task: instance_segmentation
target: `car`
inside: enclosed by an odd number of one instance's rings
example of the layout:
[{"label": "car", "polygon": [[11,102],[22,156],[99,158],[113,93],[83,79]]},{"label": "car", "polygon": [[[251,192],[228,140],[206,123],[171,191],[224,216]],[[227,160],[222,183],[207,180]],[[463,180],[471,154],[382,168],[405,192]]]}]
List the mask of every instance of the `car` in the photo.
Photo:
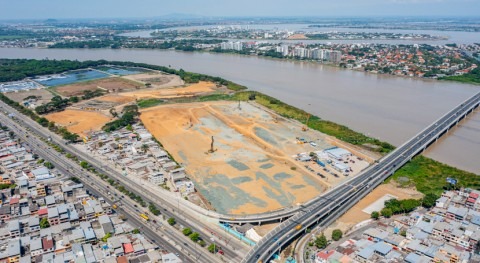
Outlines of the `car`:
[{"label": "car", "polygon": [[224,255],[224,252],[222,250],[218,250],[218,252],[217,253],[221,255]]},{"label": "car", "polygon": [[135,203],[134,206],[135,207],[137,208],[138,207]]},{"label": "car", "polygon": [[179,253],[175,253],[176,256],[179,257],[180,257]]}]

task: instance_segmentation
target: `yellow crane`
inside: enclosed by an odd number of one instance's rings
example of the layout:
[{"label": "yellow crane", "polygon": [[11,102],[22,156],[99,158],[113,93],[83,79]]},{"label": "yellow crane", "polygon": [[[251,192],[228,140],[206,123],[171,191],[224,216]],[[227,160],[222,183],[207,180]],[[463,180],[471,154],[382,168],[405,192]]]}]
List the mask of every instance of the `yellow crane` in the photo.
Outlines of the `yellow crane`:
[{"label": "yellow crane", "polygon": [[311,115],[309,114],[307,114],[307,117],[305,125],[302,127],[302,131],[304,131],[304,132],[308,130],[308,123]]}]

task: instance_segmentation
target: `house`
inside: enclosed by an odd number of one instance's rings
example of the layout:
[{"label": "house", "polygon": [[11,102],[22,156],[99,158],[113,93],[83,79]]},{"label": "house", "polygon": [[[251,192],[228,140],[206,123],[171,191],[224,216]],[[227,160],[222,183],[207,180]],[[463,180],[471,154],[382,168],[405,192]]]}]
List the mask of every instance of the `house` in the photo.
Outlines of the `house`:
[{"label": "house", "polygon": [[103,215],[98,218],[98,221],[102,227],[102,228],[106,235],[106,233],[109,233],[114,234],[115,232],[114,226],[113,225],[111,221],[109,216],[105,215]]},{"label": "house", "polygon": [[35,257],[39,255],[43,254],[43,252],[42,239],[38,238],[34,238],[30,240],[30,255],[33,257]]},{"label": "house", "polygon": [[47,236],[42,238],[42,243],[43,253],[49,253],[54,251],[54,245],[53,238],[51,236]]},{"label": "house", "polygon": [[20,236],[20,224],[19,220],[15,219],[17,220],[11,220],[8,224],[8,229],[10,234],[10,238],[15,238]]},{"label": "house", "polygon": [[58,211],[57,207],[51,207],[53,208],[48,208],[48,221],[50,226],[56,225],[60,223],[60,220]]},{"label": "house", "polygon": [[155,185],[163,184],[165,181],[165,171],[162,171],[158,172],[153,172],[148,175],[148,181]]},{"label": "house", "polygon": [[32,171],[31,172],[37,181],[45,180],[47,179],[54,178],[54,175],[50,174],[50,172],[47,167],[42,166],[42,167],[36,169]]},{"label": "house", "polygon": [[355,260],[356,260],[361,263],[368,263],[373,262],[372,259],[375,253],[375,250],[371,247],[368,247],[361,249],[357,254],[355,258]]}]

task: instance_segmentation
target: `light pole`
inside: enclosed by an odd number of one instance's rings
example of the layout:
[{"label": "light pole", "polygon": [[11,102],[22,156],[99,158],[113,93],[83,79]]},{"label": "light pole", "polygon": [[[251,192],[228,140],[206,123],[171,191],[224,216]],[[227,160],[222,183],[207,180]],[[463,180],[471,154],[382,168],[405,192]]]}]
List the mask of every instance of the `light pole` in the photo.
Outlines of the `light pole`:
[{"label": "light pole", "polygon": [[213,253],[215,256],[216,252],[216,245],[214,237],[211,237],[211,241],[212,241],[214,246],[213,249]]}]

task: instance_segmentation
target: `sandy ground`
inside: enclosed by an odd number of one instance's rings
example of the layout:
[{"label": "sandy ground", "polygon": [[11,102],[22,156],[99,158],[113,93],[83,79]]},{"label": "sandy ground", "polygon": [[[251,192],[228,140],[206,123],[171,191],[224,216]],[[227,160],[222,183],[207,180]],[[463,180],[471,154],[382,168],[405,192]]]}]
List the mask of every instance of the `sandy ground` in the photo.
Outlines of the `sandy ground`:
[{"label": "sandy ground", "polygon": [[299,39],[301,40],[304,39],[308,39],[308,37],[304,34],[294,34],[290,36],[286,39],[292,40]]},{"label": "sandy ground", "polygon": [[420,199],[424,195],[417,191],[413,188],[400,188],[396,186],[394,182],[389,182],[391,183],[381,185],[374,190],[341,217],[337,221],[324,231],[327,236],[331,236],[331,232],[335,229],[341,229],[345,233],[357,224],[363,221],[370,219],[370,215],[362,211],[376,201],[386,195],[396,196],[399,200],[412,198],[415,199]]},{"label": "sandy ground", "polygon": [[131,102],[135,100],[133,97],[118,95],[107,95],[103,96],[95,98],[95,100],[105,102],[112,102],[120,104],[123,104]]},{"label": "sandy ground", "polygon": [[35,96],[39,96],[42,98],[38,100],[36,104],[38,105],[43,104],[49,102],[53,96],[54,95],[50,92],[44,89],[35,89],[33,90],[29,90],[18,92],[14,92],[4,93],[6,96],[13,100],[17,102],[22,102],[24,98],[25,98],[32,95]]},{"label": "sandy ground", "polygon": [[[302,132],[300,124],[282,120],[276,122],[272,116],[261,108],[248,103],[242,103],[239,110],[237,102],[218,102],[165,105],[142,110],[141,119],[146,127],[165,147],[177,161],[184,164],[189,174],[196,183],[197,188],[219,212],[238,214],[266,212],[308,201],[324,191],[327,187],[320,177],[309,172],[301,163],[294,161],[292,154],[311,150],[309,145],[300,145],[296,143],[296,136],[310,137],[316,141],[320,150],[333,146],[325,142],[325,135],[315,131]],[[214,148],[216,152],[208,154],[212,135],[215,139]]]},{"label": "sandy ground", "polygon": [[175,75],[171,75],[159,72],[153,71],[150,72],[125,76],[123,78],[132,80],[138,82],[145,83],[149,83],[151,84],[153,88],[163,88],[179,86],[184,85],[184,82],[179,76]]},{"label": "sandy ground", "polygon": [[48,120],[67,127],[68,131],[75,133],[85,136],[86,133],[91,131],[100,130],[103,125],[112,119],[100,113],[66,109],[65,111],[49,114],[45,116]]},{"label": "sandy ground", "polygon": [[211,82],[198,82],[200,83],[193,84],[186,87],[167,88],[155,89],[148,89],[137,91],[130,92],[126,92],[119,95],[130,97],[133,97],[134,99],[157,98],[167,99],[169,98],[188,97],[192,96],[211,92],[215,91],[216,84]]},{"label": "sandy ground", "polygon": [[137,83],[133,81],[118,77],[108,78],[77,83],[58,87],[54,89],[60,94],[64,96],[74,96],[83,95],[83,92],[87,90],[93,90],[100,89],[107,90],[110,92],[119,92],[128,90],[132,90],[146,87],[143,84]]}]

